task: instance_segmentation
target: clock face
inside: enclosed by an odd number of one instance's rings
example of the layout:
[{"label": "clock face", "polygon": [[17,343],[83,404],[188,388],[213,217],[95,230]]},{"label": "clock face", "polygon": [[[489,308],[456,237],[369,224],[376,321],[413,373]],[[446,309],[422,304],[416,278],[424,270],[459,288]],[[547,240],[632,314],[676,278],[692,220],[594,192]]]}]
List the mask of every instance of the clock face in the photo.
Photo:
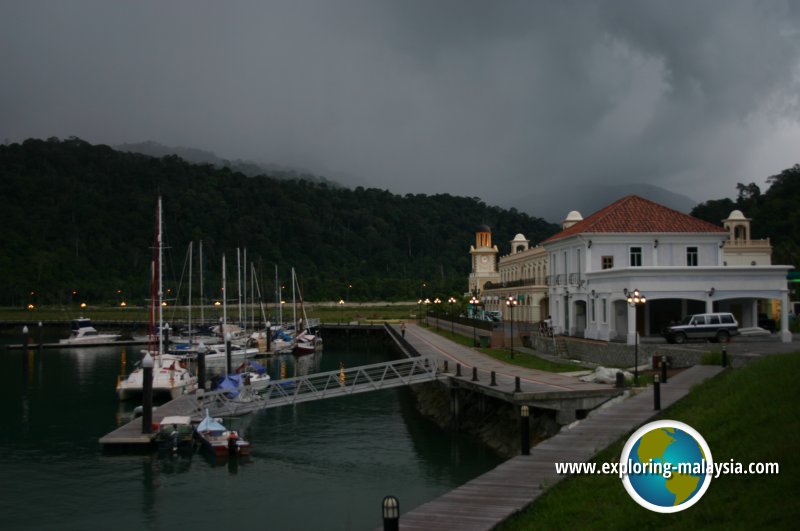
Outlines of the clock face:
[{"label": "clock face", "polygon": [[481,258],[481,262],[483,263],[487,263],[489,260],[488,256],[482,256]]}]

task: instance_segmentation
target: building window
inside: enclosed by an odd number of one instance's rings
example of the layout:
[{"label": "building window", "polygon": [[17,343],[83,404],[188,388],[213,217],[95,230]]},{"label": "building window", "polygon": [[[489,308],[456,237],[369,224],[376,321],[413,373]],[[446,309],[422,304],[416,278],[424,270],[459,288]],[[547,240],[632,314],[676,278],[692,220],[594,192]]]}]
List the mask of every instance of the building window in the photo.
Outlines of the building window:
[{"label": "building window", "polygon": [[687,266],[694,267],[698,266],[698,247],[694,246],[691,247],[687,247],[686,256],[686,262]]},{"label": "building window", "polygon": [[642,267],[642,247],[630,247],[630,267]]},{"label": "building window", "polygon": [[612,256],[602,256],[601,261],[601,267],[603,270],[608,269],[612,269],[614,266],[614,257]]}]

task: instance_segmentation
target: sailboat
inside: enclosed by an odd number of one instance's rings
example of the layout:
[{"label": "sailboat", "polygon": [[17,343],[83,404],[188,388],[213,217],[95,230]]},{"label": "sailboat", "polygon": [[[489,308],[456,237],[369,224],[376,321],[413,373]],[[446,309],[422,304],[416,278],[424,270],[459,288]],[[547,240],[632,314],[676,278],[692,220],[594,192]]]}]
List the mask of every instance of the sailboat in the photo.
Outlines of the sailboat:
[{"label": "sailboat", "polygon": [[[181,366],[181,359],[165,354],[163,334],[157,333],[157,351],[155,336],[155,311],[156,297],[153,291],[157,291],[158,327],[159,331],[164,329],[163,316],[163,289],[162,266],[163,256],[162,233],[162,215],[161,200],[159,196],[157,208],[157,223],[151,281],[151,297],[149,339],[145,357],[153,351],[155,360],[153,370],[153,395],[168,394],[171,398],[175,398],[183,394],[197,389],[197,378],[191,374],[189,370]],[[116,388],[118,399],[123,400],[141,394],[143,389],[144,373],[142,367],[138,367],[125,378],[119,377]]]},{"label": "sailboat", "polygon": [[297,333],[295,337],[295,344],[293,348],[293,354],[296,356],[311,354],[322,348],[322,339],[317,331],[318,323],[310,323],[305,312],[303,298],[297,280],[294,269],[292,268],[293,291],[296,286],[299,296],[302,315],[300,326],[296,326]]}]

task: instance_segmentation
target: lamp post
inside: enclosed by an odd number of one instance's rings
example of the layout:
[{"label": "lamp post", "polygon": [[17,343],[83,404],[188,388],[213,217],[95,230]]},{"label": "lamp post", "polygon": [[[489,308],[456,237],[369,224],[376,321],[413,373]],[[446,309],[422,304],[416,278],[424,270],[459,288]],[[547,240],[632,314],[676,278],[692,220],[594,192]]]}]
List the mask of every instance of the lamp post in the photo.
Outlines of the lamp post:
[{"label": "lamp post", "polygon": [[417,320],[418,324],[421,324],[421,311],[422,299],[419,299],[417,304],[418,304]]},{"label": "lamp post", "polygon": [[511,350],[510,355],[511,359],[514,359],[514,345],[513,341],[514,335],[514,326],[513,311],[514,307],[518,305],[518,300],[512,296],[508,296],[506,303],[509,308],[510,312],[511,328]]},{"label": "lamp post", "polygon": [[472,306],[472,314],[471,319],[472,317],[473,331],[473,346],[477,346],[476,331],[476,316],[475,314],[477,305],[481,302],[473,295],[469,301]]},{"label": "lamp post", "polygon": [[634,310],[635,346],[635,355],[634,378],[634,385],[638,385],[638,350],[639,338],[637,322],[638,312],[638,306],[646,304],[646,297],[640,293],[638,289],[634,289],[632,292],[628,290],[627,297],[627,302]]},{"label": "lamp post", "polygon": [[449,297],[448,302],[450,306],[450,310],[451,330],[451,336],[454,336],[454,320],[453,309],[453,305],[456,301],[456,300],[453,296]]},{"label": "lamp post", "polygon": [[397,498],[393,496],[386,496],[383,500],[382,504],[383,526],[383,531],[397,531],[399,528],[399,502]]},{"label": "lamp post", "polygon": [[343,307],[345,303],[346,302],[342,299],[341,298],[339,302],[338,302],[340,309],[340,325],[343,321]]},{"label": "lamp post", "polygon": [[438,297],[434,299],[434,300],[436,316],[436,329],[439,330],[439,306],[442,302]]},{"label": "lamp post", "polygon": [[424,323],[427,328],[428,325],[427,318],[431,302],[429,298],[427,298],[424,301],[425,306],[426,304],[426,310],[425,319]]}]

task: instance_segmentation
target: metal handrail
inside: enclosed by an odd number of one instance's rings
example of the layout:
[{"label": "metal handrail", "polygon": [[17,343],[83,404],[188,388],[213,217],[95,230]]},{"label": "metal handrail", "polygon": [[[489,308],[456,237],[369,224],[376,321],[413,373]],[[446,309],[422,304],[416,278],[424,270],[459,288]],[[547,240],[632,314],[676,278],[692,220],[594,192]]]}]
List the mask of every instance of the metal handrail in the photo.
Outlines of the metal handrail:
[{"label": "metal handrail", "polygon": [[197,403],[194,414],[202,417],[207,409],[212,416],[233,416],[242,415],[263,409],[349,395],[436,380],[438,376],[436,362],[428,357],[411,358],[303,376],[272,381],[264,388],[257,391],[245,389],[235,398],[227,397],[229,391],[219,390],[197,394]]}]

